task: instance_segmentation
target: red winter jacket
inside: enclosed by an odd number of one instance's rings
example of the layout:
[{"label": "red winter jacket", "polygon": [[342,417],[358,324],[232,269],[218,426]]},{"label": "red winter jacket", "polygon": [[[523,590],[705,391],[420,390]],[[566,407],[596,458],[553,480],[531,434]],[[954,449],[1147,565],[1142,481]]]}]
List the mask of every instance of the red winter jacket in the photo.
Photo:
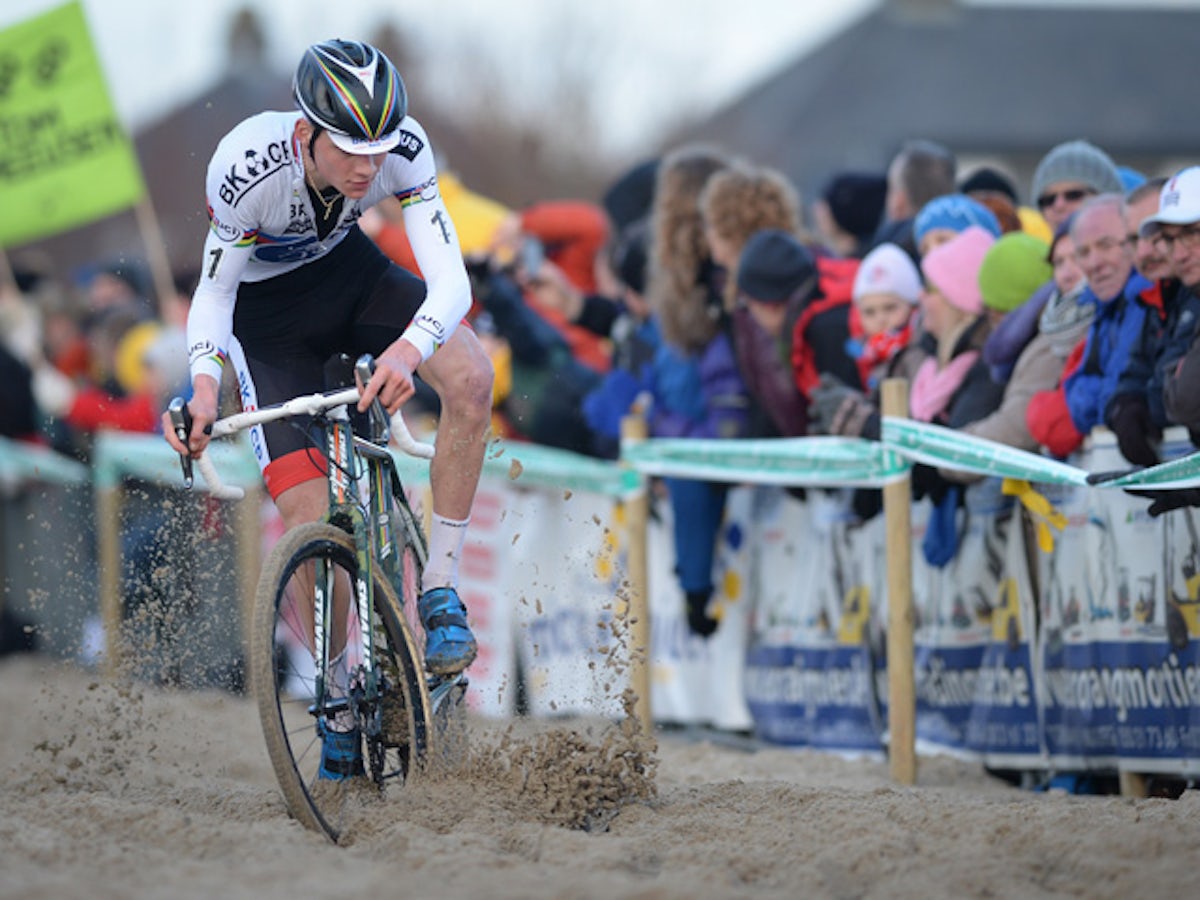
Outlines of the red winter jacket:
[{"label": "red winter jacket", "polygon": [[1074,452],[1081,446],[1085,436],[1075,428],[1067,404],[1064,387],[1067,377],[1081,365],[1087,338],[1080,341],[1067,357],[1058,386],[1054,389],[1035,393],[1031,398],[1026,409],[1026,423],[1032,437],[1055,457],[1062,459]]},{"label": "red winter jacket", "polygon": [[854,307],[852,301],[853,285],[859,264],[858,260],[817,257],[818,293],[802,310],[792,328],[791,357],[794,381],[806,399],[811,399],[811,391],[817,384],[822,373],[834,374],[847,385],[862,388],[861,380],[856,363],[846,348],[850,333],[850,322]]}]

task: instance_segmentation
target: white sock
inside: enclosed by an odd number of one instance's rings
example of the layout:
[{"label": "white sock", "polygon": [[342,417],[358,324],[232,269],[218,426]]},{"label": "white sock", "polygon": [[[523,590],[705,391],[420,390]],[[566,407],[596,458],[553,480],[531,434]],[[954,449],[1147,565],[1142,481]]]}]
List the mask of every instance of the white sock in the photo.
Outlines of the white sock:
[{"label": "white sock", "polygon": [[459,565],[462,555],[469,518],[461,521],[448,519],[439,515],[435,512],[432,516],[428,562],[423,574],[422,585],[422,593],[443,586],[457,586]]}]

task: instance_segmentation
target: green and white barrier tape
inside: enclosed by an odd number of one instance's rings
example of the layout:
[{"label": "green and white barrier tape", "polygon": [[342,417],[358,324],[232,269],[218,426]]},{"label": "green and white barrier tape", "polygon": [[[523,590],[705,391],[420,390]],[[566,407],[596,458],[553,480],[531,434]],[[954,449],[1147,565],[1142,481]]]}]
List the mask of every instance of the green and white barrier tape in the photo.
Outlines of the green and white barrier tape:
[{"label": "green and white barrier tape", "polygon": [[0,437],[0,485],[6,488],[28,482],[35,482],[68,485],[86,483],[89,478],[87,467],[80,463],[48,448]]},{"label": "green and white barrier tape", "polygon": [[[555,489],[625,498],[633,495],[642,488],[638,473],[627,467],[563,450],[529,443],[505,441],[489,447],[481,478],[493,480],[506,480],[518,487]],[[414,482],[427,481],[429,462],[392,450],[392,455],[402,479]]]},{"label": "green and white barrier tape", "polygon": [[[109,488],[118,486],[124,478],[129,477],[170,487],[184,487],[179,456],[160,435],[105,431],[97,435],[92,454],[95,488]],[[261,476],[248,440],[239,438],[232,440],[219,440],[211,442],[206,451],[224,482],[229,486],[254,487],[261,484]],[[205,483],[197,471],[195,482],[196,489],[204,489]]]},{"label": "green and white barrier tape", "polygon": [[[908,472],[909,461],[954,470],[1033,483],[1088,486],[1088,471],[1052,458],[983,439],[956,430],[903,418],[883,417],[881,442],[854,439],[823,437],[753,440],[653,439],[622,444],[622,460],[643,474],[739,483],[775,484],[789,486],[881,486]],[[1101,483],[1098,487],[1182,488],[1200,486],[1200,452]]]},{"label": "green and white barrier tape", "polygon": [[655,439],[623,443],[622,460],[645,475],[664,476],[744,483],[807,486],[879,487],[905,475],[909,469],[908,463],[878,442],[834,437],[807,437],[799,438],[747,440],[687,439]]},{"label": "green and white barrier tape", "polygon": [[1032,482],[1083,486],[1087,484],[1087,472],[1054,459],[976,437],[953,429],[903,418],[884,416],[882,422],[882,441],[911,460],[938,467],[988,476],[1018,479]]},{"label": "green and white barrier tape", "polygon": [[1152,467],[1138,470],[1118,478],[1103,482],[1098,486],[1115,488],[1140,487],[1151,489],[1171,489],[1200,487],[1200,451],[1186,456],[1164,462]]},{"label": "green and white barrier tape", "polygon": [[[740,483],[827,487],[880,487],[906,475],[913,461],[976,474],[1046,484],[1087,486],[1088,473],[1078,467],[943,427],[901,418],[883,417],[882,442],[822,436],[760,440],[654,439],[623,442],[621,465],[549,447],[515,441],[492,446],[484,463],[484,479],[507,480],[519,487],[561,489],[627,498],[640,490],[642,476],[668,476]],[[128,476],[169,486],[182,484],[178,457],[159,435],[102,432],[94,441],[92,479],[96,487],[112,487]],[[0,438],[0,486],[33,481],[78,485],[89,480],[86,466],[48,449]],[[1174,489],[1200,486],[1200,451],[1097,484],[1106,488]],[[260,474],[247,440],[214,441],[208,450],[219,472],[229,485],[251,487],[260,484]],[[425,482],[429,462],[392,452],[403,478]]]}]

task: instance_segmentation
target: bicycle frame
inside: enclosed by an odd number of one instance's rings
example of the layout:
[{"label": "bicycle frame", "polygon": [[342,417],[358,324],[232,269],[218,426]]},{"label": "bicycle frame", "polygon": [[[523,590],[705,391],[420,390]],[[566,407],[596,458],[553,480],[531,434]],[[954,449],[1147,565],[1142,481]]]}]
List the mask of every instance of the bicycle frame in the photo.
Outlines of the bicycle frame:
[{"label": "bicycle frame", "polygon": [[[403,588],[404,573],[392,515],[393,511],[402,518],[404,529],[412,538],[420,566],[424,566],[428,556],[423,530],[419,527],[406,497],[393,460],[385,445],[376,441],[386,441],[386,429],[376,428],[371,440],[355,433],[349,418],[343,410],[325,417],[326,455],[328,462],[329,511],[325,520],[354,536],[359,573],[352,593],[359,624],[359,657],[370,665],[362,672],[365,699],[372,701],[377,697],[379,688],[372,623],[374,606],[373,572],[380,572],[392,585],[398,598],[403,602],[405,595]],[[334,597],[320,586],[327,573],[317,571],[317,592],[314,613],[314,643],[320,659],[331,659],[328,633],[324,626]],[[318,676],[316,709],[325,708],[324,679]]]},{"label": "bicycle frame", "polygon": [[[391,513],[398,512],[423,569],[428,557],[425,535],[409,505],[387,445],[391,438],[408,455],[429,459],[434,455],[434,446],[414,440],[400,411],[388,419],[377,399],[370,412],[371,438],[356,435],[346,408],[360,400],[357,388],[297,397],[280,404],[233,414],[214,423],[212,437],[228,436],[245,429],[292,416],[308,415],[320,419],[325,428],[329,491],[328,522],[354,536],[359,577],[352,593],[359,621],[362,660],[375,661],[371,621],[373,598],[372,572],[380,567],[399,598],[404,599],[404,574]],[[314,608],[314,651],[320,659],[329,659],[329,637],[326,626],[333,598],[331,588],[315,587],[321,594]],[[238,500],[245,494],[240,488],[225,485],[206,453],[194,460],[211,493],[220,499]],[[191,426],[185,403],[178,399],[169,408],[175,428],[186,436]],[[378,691],[377,672],[366,671],[368,696],[374,698]],[[325,679],[318,677],[317,710],[324,707]],[[190,488],[190,459],[183,457],[185,481]],[[357,365],[371,366],[370,357],[362,357]],[[437,689],[439,702],[446,693]],[[319,582],[326,573],[317,572]],[[462,679],[446,679],[450,684]],[[394,511],[388,498],[394,498]]]}]

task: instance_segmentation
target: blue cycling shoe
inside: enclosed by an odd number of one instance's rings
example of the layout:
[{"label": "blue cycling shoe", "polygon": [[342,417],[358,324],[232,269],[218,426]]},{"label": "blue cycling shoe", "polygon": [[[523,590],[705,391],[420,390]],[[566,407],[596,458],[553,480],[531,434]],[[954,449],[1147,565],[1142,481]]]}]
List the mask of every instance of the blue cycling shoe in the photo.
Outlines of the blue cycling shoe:
[{"label": "blue cycling shoe", "polygon": [[318,771],[318,778],[325,780],[341,780],[364,775],[364,768],[361,747],[361,732],[356,728],[346,732],[332,730],[325,720],[320,720],[317,726],[318,733],[322,740],[321,762]]},{"label": "blue cycling shoe", "polygon": [[425,664],[429,671],[438,675],[453,675],[462,671],[475,659],[477,652],[477,643],[467,623],[465,605],[461,602],[454,587],[439,587],[425,592],[418,601],[418,612],[426,632]]}]

